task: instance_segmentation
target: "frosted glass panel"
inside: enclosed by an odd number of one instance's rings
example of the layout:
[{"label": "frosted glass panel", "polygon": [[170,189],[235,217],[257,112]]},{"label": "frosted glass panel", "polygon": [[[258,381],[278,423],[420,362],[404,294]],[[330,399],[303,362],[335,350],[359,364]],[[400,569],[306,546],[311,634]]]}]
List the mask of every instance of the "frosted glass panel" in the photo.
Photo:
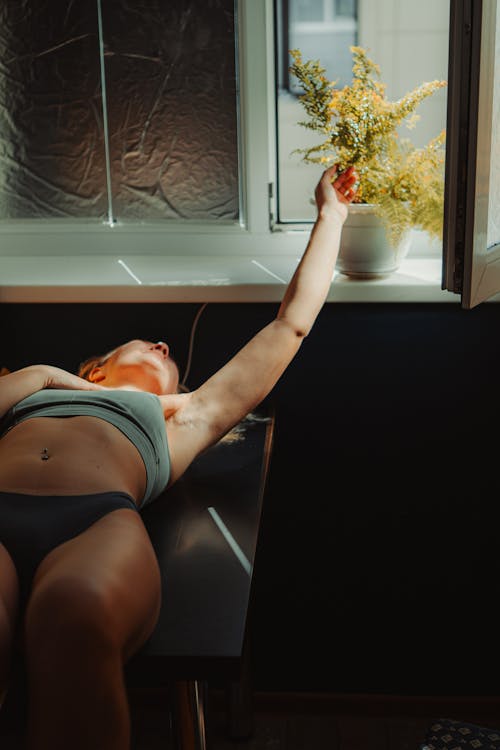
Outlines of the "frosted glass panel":
[{"label": "frosted glass panel", "polygon": [[[205,221],[236,221],[239,216],[237,117],[233,0],[101,0],[109,143],[105,144],[101,81],[98,11],[97,0],[1,0],[0,11],[0,220],[52,218],[73,218],[106,221],[110,214],[117,220],[199,219]],[[107,144],[111,171],[111,193],[108,197],[106,154]]]},{"label": "frosted glass panel", "polygon": [[492,247],[500,242],[500,7],[497,7],[496,22],[496,37],[493,104],[492,127],[491,159],[490,170],[490,183],[487,240],[487,248]]},{"label": "frosted glass panel", "polygon": [[172,218],[214,220],[234,220],[238,218],[238,179],[237,130],[233,0],[149,0],[145,3],[126,0],[106,0],[103,4],[106,79],[114,217],[119,220]]},{"label": "frosted glass panel", "polygon": [[27,3],[16,0],[2,0],[0,8],[0,219],[16,219],[50,217],[104,217],[106,210],[106,191],[100,91],[97,22],[94,3],[65,0],[33,0]]}]

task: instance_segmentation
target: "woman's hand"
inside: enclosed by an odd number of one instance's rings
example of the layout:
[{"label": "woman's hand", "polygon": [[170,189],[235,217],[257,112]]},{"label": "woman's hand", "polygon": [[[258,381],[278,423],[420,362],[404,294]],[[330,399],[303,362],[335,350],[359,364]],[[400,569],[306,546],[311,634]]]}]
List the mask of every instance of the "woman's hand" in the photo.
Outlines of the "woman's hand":
[{"label": "woman's hand", "polygon": [[82,390],[92,391],[101,390],[109,390],[104,387],[90,382],[76,375],[54,366],[46,365],[35,365],[34,368],[38,368],[42,374],[43,382],[42,389],[46,388],[59,389]]},{"label": "woman's hand", "polygon": [[358,180],[358,175],[354,168],[350,167],[339,175],[338,172],[338,166],[336,165],[325,170],[315,190],[315,197],[318,210],[318,216],[328,217],[332,216],[340,218],[343,224],[348,214],[348,206],[352,201],[356,193],[356,189],[355,185]]}]

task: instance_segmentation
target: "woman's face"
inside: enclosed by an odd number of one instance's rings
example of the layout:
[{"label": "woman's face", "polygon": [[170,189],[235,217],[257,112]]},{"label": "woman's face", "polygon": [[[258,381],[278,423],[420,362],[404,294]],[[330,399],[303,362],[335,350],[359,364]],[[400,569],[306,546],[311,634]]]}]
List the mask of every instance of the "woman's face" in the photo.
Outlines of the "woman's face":
[{"label": "woman's face", "polygon": [[90,378],[101,385],[108,387],[132,386],[159,395],[176,392],[179,384],[179,372],[176,364],[169,354],[168,345],[163,342],[155,342],[134,339],[114,349],[105,362],[91,372]]}]

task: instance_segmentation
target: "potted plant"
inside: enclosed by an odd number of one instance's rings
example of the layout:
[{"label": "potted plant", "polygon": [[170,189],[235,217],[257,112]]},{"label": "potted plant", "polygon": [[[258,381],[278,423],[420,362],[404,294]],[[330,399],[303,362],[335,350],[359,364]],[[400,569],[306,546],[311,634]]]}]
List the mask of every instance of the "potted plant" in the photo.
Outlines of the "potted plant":
[{"label": "potted plant", "polygon": [[447,84],[444,80],[424,83],[397,101],[391,102],[386,97],[384,84],[379,81],[380,70],[362,47],[354,46],[350,48],[353,58],[353,82],[341,89],[337,89],[334,82],[328,80],[319,61],[303,61],[299,49],[290,50],[293,60],[290,71],[300,83],[304,93],[298,98],[308,117],[299,124],[320,134],[323,140],[309,148],[296,149],[304,161],[329,166],[337,163],[341,171],[352,164],[360,175],[357,196],[349,208],[349,215],[344,226],[337,268],[343,273],[359,277],[375,277],[395,271],[410,247],[410,229],[419,229],[438,239],[442,237],[444,194],[445,130],[422,148],[416,148],[408,138],[400,138],[397,129],[404,122],[410,129],[419,117],[413,113],[420,102]]}]

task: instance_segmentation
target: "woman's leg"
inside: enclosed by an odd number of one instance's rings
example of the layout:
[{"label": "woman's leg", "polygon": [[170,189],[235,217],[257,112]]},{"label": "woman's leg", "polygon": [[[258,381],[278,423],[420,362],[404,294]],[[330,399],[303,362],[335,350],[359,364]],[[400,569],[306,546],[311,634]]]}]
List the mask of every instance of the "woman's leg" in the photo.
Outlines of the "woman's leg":
[{"label": "woman's leg", "polygon": [[17,616],[19,593],[18,579],[17,572],[11,557],[4,545],[0,543],[0,706],[3,701],[8,682],[10,664],[11,660]]},{"label": "woman's leg", "polygon": [[140,515],[132,510],[120,508],[103,517],[78,536],[53,549],[37,569],[26,611],[24,637],[29,693],[28,750],[91,750],[128,750],[130,742],[129,712],[122,665],[147,639],[153,630],[159,616],[161,589],[158,562]]}]

